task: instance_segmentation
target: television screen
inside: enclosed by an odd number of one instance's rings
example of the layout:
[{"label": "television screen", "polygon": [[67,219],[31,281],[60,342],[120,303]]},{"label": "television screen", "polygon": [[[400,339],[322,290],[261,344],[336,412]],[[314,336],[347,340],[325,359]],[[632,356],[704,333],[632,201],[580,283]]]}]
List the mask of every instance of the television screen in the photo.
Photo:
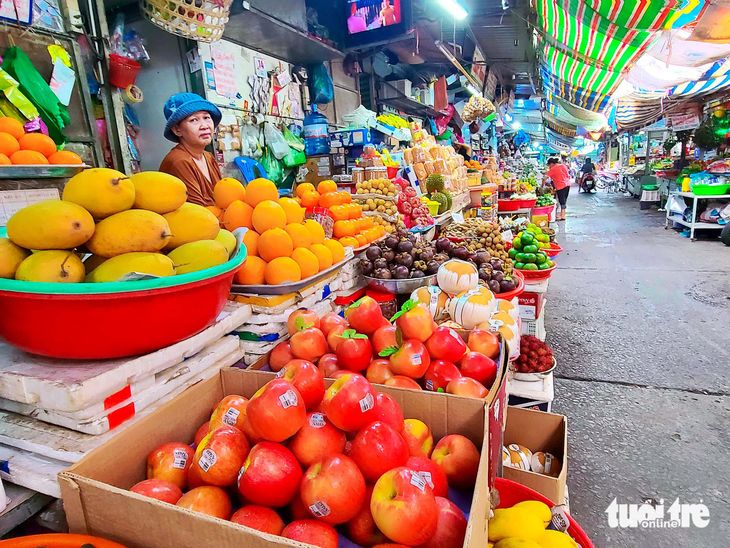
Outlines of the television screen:
[{"label": "television screen", "polygon": [[388,26],[400,24],[402,20],[401,0],[349,0],[348,5],[348,14],[347,25],[349,34],[352,35],[363,32],[377,30]]}]

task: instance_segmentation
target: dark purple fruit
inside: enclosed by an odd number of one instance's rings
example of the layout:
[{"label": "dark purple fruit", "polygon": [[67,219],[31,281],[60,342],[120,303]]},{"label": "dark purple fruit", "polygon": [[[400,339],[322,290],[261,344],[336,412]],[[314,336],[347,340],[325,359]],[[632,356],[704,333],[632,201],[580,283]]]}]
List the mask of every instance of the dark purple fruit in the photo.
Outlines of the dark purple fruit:
[{"label": "dark purple fruit", "polygon": [[449,260],[449,256],[443,253],[439,253],[434,256],[434,260],[439,264],[441,264]]},{"label": "dark purple fruit", "polygon": [[409,274],[409,269],[406,267],[401,265],[396,267],[393,273],[393,277],[396,279],[404,279],[408,278]]},{"label": "dark purple fruit", "polygon": [[438,239],[437,239],[435,244],[437,251],[448,251],[451,247],[451,243],[447,238],[443,237],[442,237]]},{"label": "dark purple fruit", "polygon": [[476,254],[475,262],[479,265],[482,265],[490,262],[491,260],[491,255],[487,252],[480,252]]},{"label": "dark purple fruit", "polygon": [[376,245],[372,245],[367,249],[366,254],[366,256],[369,260],[374,261],[382,256],[382,252],[380,248]]},{"label": "dark purple fruit", "polygon": [[427,275],[431,275],[436,274],[438,270],[440,265],[435,259],[427,263],[426,273]]},{"label": "dark purple fruit", "polygon": [[385,259],[387,263],[391,263],[393,262],[395,257],[395,253],[393,249],[387,248],[389,249],[384,250],[382,255],[384,259]]},{"label": "dark purple fruit", "polygon": [[419,255],[419,259],[423,261],[427,262],[431,261],[434,257],[434,253],[432,249],[423,249]]},{"label": "dark purple fruit", "polygon": [[478,273],[480,279],[485,281],[486,282],[490,281],[491,277],[491,276],[490,272],[485,269],[479,268]]},{"label": "dark purple fruit", "polygon": [[377,259],[373,262],[373,266],[375,270],[383,269],[388,267],[388,263],[386,259],[384,258],[379,258],[381,259]]},{"label": "dark purple fruit", "polygon": [[493,271],[491,275],[491,279],[501,283],[505,276],[503,272],[501,271]]},{"label": "dark purple fruit", "polygon": [[459,247],[454,247],[451,254],[453,258],[459,259],[462,260],[467,260],[469,256],[469,253],[466,247],[461,246]]},{"label": "dark purple fruit", "polygon": [[374,274],[376,278],[383,279],[391,279],[392,277],[391,272],[386,268],[382,268],[384,269],[380,269],[376,270]]},{"label": "dark purple fruit", "polygon": [[425,261],[421,260],[414,262],[413,267],[414,268],[418,270],[423,271],[425,272],[427,269],[427,265]]},{"label": "dark purple fruit", "polygon": [[410,272],[410,278],[421,278],[425,277],[424,272],[420,271],[422,270],[415,269]]},{"label": "dark purple fruit", "polygon": [[371,276],[374,270],[374,267],[373,262],[367,259],[361,259],[360,264],[360,268],[363,275],[367,276]]},{"label": "dark purple fruit", "polygon": [[488,286],[490,290],[493,293],[499,293],[500,291],[500,283],[493,279],[488,282]]},{"label": "dark purple fruit", "polygon": [[408,240],[406,240],[398,243],[397,249],[399,252],[403,252],[410,253],[413,249],[414,246],[412,242]]},{"label": "dark purple fruit", "polygon": [[386,246],[392,249],[396,248],[399,242],[398,238],[392,235],[390,235],[385,238],[384,242]]},{"label": "dark purple fruit", "polygon": [[[399,254],[396,258],[399,264],[403,265],[410,269],[413,265],[414,261],[413,257],[408,253],[403,253]],[[397,259],[400,257],[400,260]]]},{"label": "dark purple fruit", "polygon": [[491,261],[491,265],[493,270],[501,271],[502,269],[502,261],[499,259],[492,259]]},{"label": "dark purple fruit", "polygon": [[516,285],[514,281],[510,279],[503,279],[500,283],[500,288],[502,293],[504,293],[512,291],[516,289]]}]

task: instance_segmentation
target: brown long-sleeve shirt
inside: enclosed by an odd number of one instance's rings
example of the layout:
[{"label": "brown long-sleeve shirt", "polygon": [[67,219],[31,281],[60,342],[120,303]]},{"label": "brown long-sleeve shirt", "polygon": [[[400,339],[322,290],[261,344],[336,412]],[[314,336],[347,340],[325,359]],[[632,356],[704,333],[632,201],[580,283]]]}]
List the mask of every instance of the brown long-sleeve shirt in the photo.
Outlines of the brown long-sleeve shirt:
[{"label": "brown long-sleeve shirt", "polygon": [[222,178],[219,167],[212,154],[204,152],[210,176],[212,180],[208,180],[195,163],[192,156],[178,143],[165,157],[160,166],[159,171],[170,174],[179,178],[186,184],[188,193],[187,201],[193,203],[204,206],[215,205],[213,197],[213,190],[216,183]]}]

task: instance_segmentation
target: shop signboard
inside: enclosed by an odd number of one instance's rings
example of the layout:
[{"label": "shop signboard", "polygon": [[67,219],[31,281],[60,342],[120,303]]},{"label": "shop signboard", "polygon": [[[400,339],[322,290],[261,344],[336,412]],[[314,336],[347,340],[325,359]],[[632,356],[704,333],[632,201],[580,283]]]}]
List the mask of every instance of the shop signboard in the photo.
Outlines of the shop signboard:
[{"label": "shop signboard", "polygon": [[694,113],[690,114],[683,114],[685,113],[677,115],[671,115],[669,119],[671,126],[674,131],[678,131],[694,129],[700,127],[700,119],[699,115]]},{"label": "shop signboard", "polygon": [[483,54],[478,44],[475,48],[472,65],[470,70],[473,77],[479,82],[480,86],[480,90],[484,88],[484,84],[486,75],[486,68],[485,59]]},{"label": "shop signboard", "polygon": [[494,70],[490,70],[486,78],[486,83],[484,93],[485,98],[491,101],[494,101],[496,96],[497,76]]}]

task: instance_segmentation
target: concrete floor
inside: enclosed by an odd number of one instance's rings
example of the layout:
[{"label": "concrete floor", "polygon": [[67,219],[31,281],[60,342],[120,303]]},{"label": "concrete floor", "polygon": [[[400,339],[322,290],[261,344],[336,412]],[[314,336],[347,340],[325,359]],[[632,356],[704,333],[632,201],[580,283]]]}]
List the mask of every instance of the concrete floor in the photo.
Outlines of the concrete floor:
[{"label": "concrete floor", "polygon": [[[558,363],[553,411],[568,416],[569,457],[568,480],[571,512],[598,547],[621,548],[730,547],[730,309],[730,250],[717,239],[693,242],[672,230],[664,230],[664,212],[640,211],[638,200],[613,194],[578,195],[574,185],[568,203],[568,221],[559,225],[558,242],[566,249],[557,260],[559,267],[551,279],[546,314],[548,341],[554,349]],[[667,508],[678,496],[681,502],[707,504],[711,520],[706,528],[652,529],[610,528],[605,511],[616,497],[618,503],[640,504],[647,499],[665,499]]]}]

